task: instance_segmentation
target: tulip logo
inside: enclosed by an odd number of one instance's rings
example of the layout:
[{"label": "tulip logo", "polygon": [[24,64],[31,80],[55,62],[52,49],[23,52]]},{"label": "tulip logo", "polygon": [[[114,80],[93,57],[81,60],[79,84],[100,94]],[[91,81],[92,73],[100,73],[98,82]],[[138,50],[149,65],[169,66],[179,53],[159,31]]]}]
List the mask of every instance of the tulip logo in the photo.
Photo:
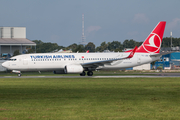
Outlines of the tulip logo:
[{"label": "tulip logo", "polygon": [[158,51],[160,49],[161,45],[161,41],[160,37],[156,34],[155,33],[151,33],[147,39],[143,44],[143,48],[148,52],[150,53],[154,53]]}]

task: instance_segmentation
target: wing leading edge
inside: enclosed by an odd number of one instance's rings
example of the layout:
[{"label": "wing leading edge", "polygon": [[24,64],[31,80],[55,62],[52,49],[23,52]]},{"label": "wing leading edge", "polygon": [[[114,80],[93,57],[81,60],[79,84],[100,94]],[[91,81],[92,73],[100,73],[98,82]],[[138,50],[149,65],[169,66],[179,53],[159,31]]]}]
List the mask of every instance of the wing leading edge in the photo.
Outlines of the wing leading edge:
[{"label": "wing leading edge", "polygon": [[109,60],[99,61],[94,62],[82,63],[81,65],[84,67],[96,67],[101,66],[105,64],[112,63],[114,61],[122,60],[125,59],[132,58],[133,57],[136,50],[137,50],[137,46],[136,46],[127,57],[119,58]]}]

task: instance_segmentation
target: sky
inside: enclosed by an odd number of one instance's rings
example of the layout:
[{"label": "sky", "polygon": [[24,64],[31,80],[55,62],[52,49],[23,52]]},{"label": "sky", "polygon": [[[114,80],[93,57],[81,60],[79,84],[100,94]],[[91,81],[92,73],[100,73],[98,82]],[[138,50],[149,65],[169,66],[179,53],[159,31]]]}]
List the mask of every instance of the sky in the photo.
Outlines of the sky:
[{"label": "sky", "polygon": [[180,0],[115,0],[0,0],[0,26],[5,27],[26,27],[26,35],[27,39],[32,40],[40,40],[46,42],[56,43],[61,46],[68,46],[74,43],[78,44],[81,42],[82,30],[82,14],[84,14],[84,21],[86,42],[93,42],[96,46],[100,46],[101,43],[105,41],[106,42],[118,41],[123,43],[124,40],[128,39],[128,40],[132,39],[139,42],[143,42],[150,33],[158,23],[160,21],[167,21],[165,30],[164,37],[170,37],[170,32],[172,31],[173,38],[174,37],[180,38],[180,6]]}]

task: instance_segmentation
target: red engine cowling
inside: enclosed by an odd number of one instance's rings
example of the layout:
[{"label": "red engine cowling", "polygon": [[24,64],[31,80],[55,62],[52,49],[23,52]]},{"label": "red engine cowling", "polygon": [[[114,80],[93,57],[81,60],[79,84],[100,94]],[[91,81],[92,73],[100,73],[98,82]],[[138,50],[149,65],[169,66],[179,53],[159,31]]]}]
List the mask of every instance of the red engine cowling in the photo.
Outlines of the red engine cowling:
[{"label": "red engine cowling", "polygon": [[80,65],[66,65],[64,69],[64,72],[67,73],[82,73],[83,71],[83,67]]}]

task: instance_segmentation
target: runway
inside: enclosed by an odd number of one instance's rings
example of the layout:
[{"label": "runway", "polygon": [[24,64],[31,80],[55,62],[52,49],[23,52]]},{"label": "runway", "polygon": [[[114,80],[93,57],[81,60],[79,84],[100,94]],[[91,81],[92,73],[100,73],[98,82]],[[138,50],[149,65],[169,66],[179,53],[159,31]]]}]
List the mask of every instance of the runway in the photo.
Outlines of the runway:
[{"label": "runway", "polygon": [[36,76],[24,76],[22,75],[21,77],[15,76],[0,76],[0,78],[159,78],[170,77],[174,78],[175,77],[180,77],[180,73],[146,73],[146,75],[142,75],[144,74],[140,75],[139,74],[137,75],[121,75],[105,76],[46,76],[42,75]]}]

